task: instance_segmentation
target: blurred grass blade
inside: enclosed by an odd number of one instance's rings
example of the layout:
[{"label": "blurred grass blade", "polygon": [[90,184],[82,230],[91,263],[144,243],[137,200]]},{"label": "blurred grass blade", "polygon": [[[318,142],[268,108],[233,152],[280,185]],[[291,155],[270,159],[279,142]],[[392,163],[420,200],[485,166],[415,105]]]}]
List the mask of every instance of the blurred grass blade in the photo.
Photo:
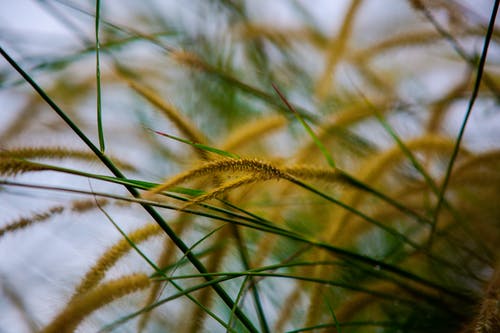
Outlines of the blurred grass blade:
[{"label": "blurred grass blade", "polygon": [[[341,333],[341,328],[334,311],[331,304],[330,303],[329,299],[324,294],[324,301],[327,305],[329,311],[335,324],[336,329],[338,333]],[[330,292],[330,294],[333,294],[333,293]],[[334,297],[332,297],[333,300]],[[335,295],[331,295],[333,296]]]},{"label": "blurred grass blade", "polygon": [[295,116],[306,130],[316,145],[320,150],[326,159],[328,163],[333,169],[336,165],[333,158],[311,128],[305,121],[303,118],[288,101],[284,95],[274,83],[272,83],[272,86],[280,98],[287,107]]},{"label": "blurred grass blade", "polygon": [[[239,304],[244,294],[244,292],[246,288],[246,286],[251,277],[249,274],[247,277],[246,275],[239,289],[237,296],[235,300],[235,304]],[[228,323],[228,327],[232,327],[235,318],[234,313],[234,309],[232,309],[230,313],[230,315]]]},{"label": "blurred grass blade", "polygon": [[240,156],[236,154],[219,149],[202,144],[193,142],[186,139],[180,138],[173,135],[162,132],[155,130],[151,129],[149,129],[155,133],[166,137],[183,143],[188,144],[198,149],[200,149],[209,152],[214,153],[221,156],[234,159],[240,159]]}]

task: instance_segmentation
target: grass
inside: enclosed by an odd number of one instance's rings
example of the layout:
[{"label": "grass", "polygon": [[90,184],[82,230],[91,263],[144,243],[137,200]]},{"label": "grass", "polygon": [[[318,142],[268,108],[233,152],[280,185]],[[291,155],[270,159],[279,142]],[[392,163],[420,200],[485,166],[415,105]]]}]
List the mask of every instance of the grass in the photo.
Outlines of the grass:
[{"label": "grass", "polygon": [[[366,2],[355,0],[323,9],[338,14],[336,22],[315,13],[313,4],[292,1],[256,6],[253,2],[221,1],[166,5],[154,2],[124,3],[120,11],[108,2],[41,1],[37,4],[71,36],[72,46],[53,44],[36,52],[27,48],[27,41],[45,37],[40,33],[14,35],[14,31],[1,34],[0,90],[7,101],[0,130],[0,207],[6,212],[0,220],[0,251],[13,254],[0,260],[2,292],[0,330],[10,332],[496,332],[499,328],[499,258],[496,249],[499,240],[500,148],[498,140],[498,34],[495,24],[499,1],[488,1],[474,9],[463,2],[395,1]],[[281,24],[278,13],[294,17]]]}]

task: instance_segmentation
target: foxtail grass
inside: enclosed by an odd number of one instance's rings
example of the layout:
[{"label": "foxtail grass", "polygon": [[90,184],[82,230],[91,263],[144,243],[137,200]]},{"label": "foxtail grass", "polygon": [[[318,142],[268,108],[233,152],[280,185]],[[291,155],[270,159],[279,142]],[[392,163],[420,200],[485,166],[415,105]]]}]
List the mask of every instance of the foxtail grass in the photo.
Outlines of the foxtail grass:
[{"label": "foxtail grass", "polygon": [[[2,93],[14,102],[4,104],[5,121],[0,125],[0,206],[9,218],[0,219],[0,250],[13,255],[0,259],[11,293],[0,312],[25,314],[7,319],[14,328],[24,324],[45,333],[83,330],[157,332],[426,332],[496,332],[498,328],[498,270],[500,155],[493,130],[498,99],[497,55],[487,50],[499,37],[494,21],[500,0],[491,0],[488,8],[469,8],[465,2],[405,1],[374,15],[371,1],[349,0],[342,9],[335,1],[319,10],[306,2],[271,3],[259,9],[244,2],[222,1],[165,5],[123,3],[117,16],[114,4],[97,1],[92,9],[64,1],[40,2],[40,7],[70,33],[68,49],[63,51],[42,36],[2,31],[0,53],[6,61],[0,72]],[[43,244],[30,238],[47,226],[56,231],[43,237]],[[297,20],[291,25],[279,19],[280,10]],[[37,279],[36,292],[23,279]],[[45,53],[30,52],[38,46],[48,46]],[[324,21],[318,13],[339,19]]]}]

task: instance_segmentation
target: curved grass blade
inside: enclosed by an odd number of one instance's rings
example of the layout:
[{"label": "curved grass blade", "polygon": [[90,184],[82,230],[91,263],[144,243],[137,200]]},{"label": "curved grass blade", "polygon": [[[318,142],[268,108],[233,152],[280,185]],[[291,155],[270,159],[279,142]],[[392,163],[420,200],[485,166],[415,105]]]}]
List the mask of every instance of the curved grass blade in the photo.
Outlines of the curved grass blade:
[{"label": "curved grass blade", "polygon": [[431,247],[434,236],[435,233],[440,211],[444,201],[444,198],[447,187],[450,180],[453,167],[458,154],[467,123],[479,92],[480,87],[486,61],[489,46],[493,33],[500,0],[496,0],[493,6],[487,32],[485,37],[481,56],[477,68],[477,73],[475,82],[465,115],[460,128],[457,138],[446,172],[444,180],[439,193],[438,202],[434,211],[433,218],[433,223],[431,233],[428,240],[428,246]]},{"label": "curved grass blade", "polygon": [[[259,291],[255,280],[251,277],[249,277],[249,281],[252,294],[256,309],[262,333],[268,333],[270,332],[267,320],[264,311],[260,297]],[[243,266],[245,270],[250,270],[250,261],[248,252],[241,234],[239,230],[235,225],[231,225],[233,234],[235,239]],[[243,288],[244,283],[241,287]]]},{"label": "curved grass blade", "polygon": [[[239,289],[237,296],[235,300],[235,304],[239,304],[239,303],[243,296],[244,295],[245,287],[250,279],[251,278],[250,276],[246,276],[243,281],[240,288]],[[232,327],[234,320],[235,316],[234,315],[234,309],[232,309],[230,315],[228,323],[228,327]]]},{"label": "curved grass blade", "polygon": [[199,143],[193,142],[189,140],[177,137],[176,136],[159,131],[151,129],[148,129],[155,133],[162,136],[193,146],[195,148],[199,149],[219,155],[225,157],[235,159],[240,159],[240,156],[236,154],[219,149]]},{"label": "curved grass blade", "polygon": [[319,139],[309,125],[308,125],[300,114],[288,101],[284,95],[274,83],[272,83],[272,86],[282,101],[287,107],[295,116],[306,130],[316,145],[322,153],[331,167],[335,169],[336,165],[333,158],[326,148]]}]

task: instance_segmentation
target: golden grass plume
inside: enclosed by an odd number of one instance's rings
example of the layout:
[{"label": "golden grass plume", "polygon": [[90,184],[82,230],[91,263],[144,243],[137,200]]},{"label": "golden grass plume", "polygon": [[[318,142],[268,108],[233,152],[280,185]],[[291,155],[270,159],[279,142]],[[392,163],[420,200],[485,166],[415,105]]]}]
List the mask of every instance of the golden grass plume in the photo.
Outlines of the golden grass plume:
[{"label": "golden grass plume", "polygon": [[41,330],[41,333],[70,333],[74,331],[83,320],[93,312],[117,299],[132,293],[149,287],[151,282],[148,276],[142,273],[137,273],[125,276],[115,280],[109,281],[102,284],[84,294],[82,294],[70,301],[66,306],[45,328]]}]

